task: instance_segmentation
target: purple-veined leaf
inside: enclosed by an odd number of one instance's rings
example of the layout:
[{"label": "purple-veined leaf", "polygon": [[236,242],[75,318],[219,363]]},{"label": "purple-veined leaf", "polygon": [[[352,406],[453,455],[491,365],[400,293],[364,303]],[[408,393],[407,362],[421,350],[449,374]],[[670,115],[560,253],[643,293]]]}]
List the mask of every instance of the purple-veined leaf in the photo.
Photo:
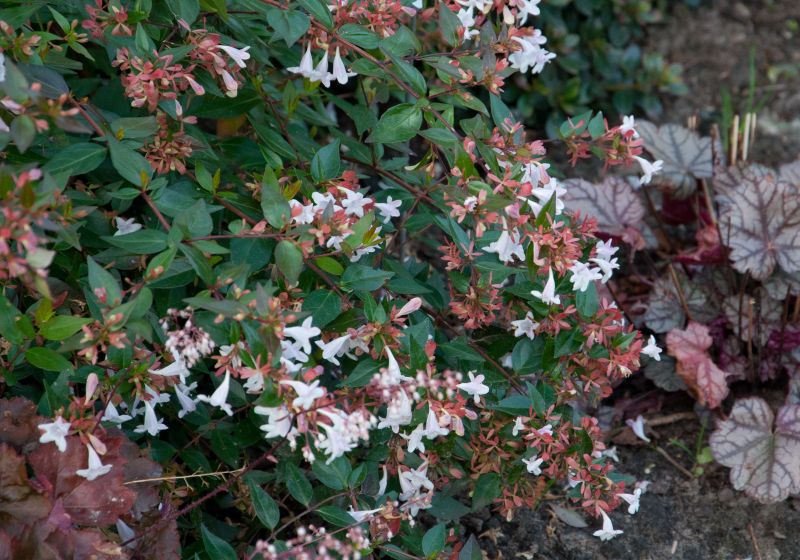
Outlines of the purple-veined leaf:
[{"label": "purple-veined leaf", "polygon": [[671,194],[679,198],[685,198],[695,192],[695,179],[712,178],[713,168],[711,138],[701,137],[695,132],[678,125],[670,124],[659,127],[647,121],[638,121],[636,128],[642,138],[645,149],[657,159],[663,160],[663,171],[654,177],[655,182],[669,185]]},{"label": "purple-veined leaf", "polygon": [[565,195],[565,204],[570,210],[579,211],[583,217],[591,216],[597,220],[599,230],[609,235],[624,237],[629,234],[630,229],[639,231],[643,226],[643,221],[646,211],[645,206],[631,184],[624,177],[614,176],[608,176],[600,183],[594,184],[582,179],[575,179],[567,180],[563,184],[567,191]]},{"label": "purple-veined leaf", "polygon": [[790,273],[800,272],[800,198],[797,188],[791,184],[777,179],[776,174],[761,166],[752,166],[742,169],[732,169],[714,181],[721,210],[719,221],[723,237],[723,244],[729,246],[734,268],[742,273],[749,272],[754,279],[763,280],[769,277],[778,266],[784,271]]},{"label": "purple-veined leaf", "polygon": [[762,503],[772,503],[783,500],[790,494],[800,491],[800,405],[785,405],[778,411],[777,419],[767,403],[760,398],[737,399],[728,419],[720,423],[710,439],[711,448],[715,459],[721,464],[731,468],[730,479],[735,489],[740,490]]}]

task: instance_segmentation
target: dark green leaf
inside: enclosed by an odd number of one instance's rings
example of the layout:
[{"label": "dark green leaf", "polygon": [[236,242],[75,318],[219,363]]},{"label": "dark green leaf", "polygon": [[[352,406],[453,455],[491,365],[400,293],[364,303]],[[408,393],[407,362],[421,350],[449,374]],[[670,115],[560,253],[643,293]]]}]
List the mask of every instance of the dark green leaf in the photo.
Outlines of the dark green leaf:
[{"label": "dark green leaf", "polygon": [[340,285],[343,289],[354,291],[370,291],[375,290],[383,286],[384,282],[393,276],[393,273],[381,270],[377,270],[360,264],[354,264],[347,268],[341,278]]},{"label": "dark green leaf", "polygon": [[288,285],[295,285],[303,268],[303,255],[299,248],[293,243],[287,240],[281,240],[277,245],[275,251],[275,258],[278,269],[284,276]]},{"label": "dark green leaf", "polygon": [[79,317],[63,315],[58,315],[53,317],[43,324],[40,330],[40,334],[47,340],[56,341],[63,340],[71,336],[79,331],[81,327],[91,322],[91,319]]},{"label": "dark green leaf", "polygon": [[323,289],[319,289],[309,294],[303,302],[303,311],[310,313],[313,319],[312,321],[315,326],[322,328],[339,316],[341,312],[341,299],[335,292]]},{"label": "dark green leaf", "polygon": [[47,371],[62,372],[72,370],[72,364],[60,354],[51,349],[43,347],[34,347],[28,349],[25,353],[25,359],[32,365],[36,367]]},{"label": "dark green leaf", "polygon": [[403,103],[394,106],[384,113],[375,127],[371,135],[367,138],[367,142],[378,143],[386,143],[403,142],[411,139],[416,135],[422,124],[422,110],[414,104]]},{"label": "dark green leaf", "polygon": [[313,491],[311,484],[301,470],[297,466],[292,463],[286,463],[286,485],[289,492],[297,501],[306,506],[310,503]]},{"label": "dark green leaf", "polygon": [[113,166],[122,177],[131,183],[137,186],[145,186],[152,178],[153,170],[149,163],[142,155],[110,136],[106,136],[109,146]]},{"label": "dark green leaf", "polygon": [[445,523],[439,523],[427,531],[423,537],[422,542],[422,551],[428,558],[443,551],[445,545],[447,533],[447,529]]},{"label": "dark green leaf", "polygon": [[209,558],[216,560],[237,560],[237,555],[234,549],[224,540],[208,530],[204,524],[201,524],[201,532],[204,549]]},{"label": "dark green leaf", "polygon": [[248,481],[251,499],[256,515],[263,525],[270,529],[274,529],[278,524],[280,520],[280,511],[275,501],[259,486],[252,481]]},{"label": "dark green leaf", "polygon": [[313,180],[318,183],[338,177],[340,174],[341,165],[340,150],[340,142],[338,139],[317,151],[311,162],[311,172]]},{"label": "dark green leaf", "polygon": [[74,176],[90,172],[97,168],[106,159],[106,148],[97,144],[89,143],[77,143],[57,152],[55,156],[43,166],[43,169],[53,175],[63,174],[69,176]]}]

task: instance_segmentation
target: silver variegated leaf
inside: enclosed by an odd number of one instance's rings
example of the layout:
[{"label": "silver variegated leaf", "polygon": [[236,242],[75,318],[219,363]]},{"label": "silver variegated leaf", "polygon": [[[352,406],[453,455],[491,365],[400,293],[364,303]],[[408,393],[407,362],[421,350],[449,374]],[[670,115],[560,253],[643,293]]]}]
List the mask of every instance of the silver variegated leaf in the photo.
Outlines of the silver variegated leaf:
[{"label": "silver variegated leaf", "polygon": [[[644,314],[643,318],[647,327],[657,333],[664,333],[676,328],[682,328],[686,320],[686,316],[674,283],[670,275],[657,278],[649,297],[648,307]],[[683,273],[679,272],[677,274],[688,309],[694,319],[701,322],[707,322],[716,317],[718,308],[715,301],[704,291],[704,282],[691,282]]]},{"label": "silver variegated leaf", "polygon": [[644,204],[633,187],[624,177],[614,176],[608,176],[600,183],[595,184],[583,179],[572,179],[562,182],[567,191],[564,197],[566,206],[574,211],[580,211],[582,216],[593,216],[597,221],[599,231],[614,236],[624,236],[626,228],[642,229],[646,210]]},{"label": "silver variegated leaf", "polygon": [[654,182],[667,185],[673,195],[679,198],[685,198],[695,192],[695,180],[713,177],[713,160],[711,139],[707,137],[700,137],[697,133],[679,125],[670,124],[659,127],[647,121],[637,121],[636,128],[642,138],[645,149],[657,159],[663,160],[663,171],[654,177]]},{"label": "silver variegated leaf", "polygon": [[748,398],[737,400],[728,419],[720,423],[710,439],[713,456],[721,464],[731,468],[730,480],[735,489],[742,490],[748,495],[762,503],[773,503],[783,500],[791,494],[800,491],[800,405],[786,405],[780,408],[776,419],[768,404],[762,398]]},{"label": "silver variegated leaf", "polygon": [[800,160],[796,160],[796,161],[782,165],[779,169],[778,175],[780,180],[788,182],[796,186],[800,187]]},{"label": "silver variegated leaf", "polygon": [[648,359],[643,368],[644,375],[654,383],[658,387],[666,391],[671,392],[688,389],[686,384],[678,375],[676,369],[677,362],[674,357],[662,355],[660,361]]},{"label": "silver variegated leaf", "polygon": [[790,274],[800,272],[800,194],[795,186],[787,182],[779,180],[774,172],[761,166],[752,166],[737,170],[732,170],[715,180],[720,211],[719,222],[724,244],[730,248],[734,268],[742,273],[749,272],[754,279],[763,280],[769,277],[778,266],[785,272]]}]

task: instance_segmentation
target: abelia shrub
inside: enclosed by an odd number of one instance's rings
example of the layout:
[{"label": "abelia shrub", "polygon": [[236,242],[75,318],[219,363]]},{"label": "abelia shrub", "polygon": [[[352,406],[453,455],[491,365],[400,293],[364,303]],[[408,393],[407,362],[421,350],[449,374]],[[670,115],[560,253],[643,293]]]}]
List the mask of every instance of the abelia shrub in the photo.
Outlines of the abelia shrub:
[{"label": "abelia shrub", "polygon": [[[70,533],[76,557],[195,557],[301,558],[456,554],[467,539],[446,524],[473,510],[490,507],[508,518],[558,489],[576,506],[603,520],[600,538],[616,536],[608,514],[623,502],[635,513],[640,493],[606,461],[599,422],[584,412],[639,368],[641,352],[659,355],[599,290],[620,266],[617,246],[596,236],[596,220],[565,205],[566,186],[550,173],[545,140],[531,138],[500,98],[505,82],[514,72],[532,79],[554,57],[536,26],[537,1],[433,3],[244,0],[229,2],[121,2],[21,6],[2,26],[2,121],[0,319],[3,406],[27,410],[4,443],[1,499],[35,504],[35,514],[0,525],[1,545],[19,555],[36,531]],[[644,160],[632,117],[613,127],[600,115],[585,114],[563,124],[561,138],[575,160],[597,156],[608,166],[641,168],[646,184],[661,165]],[[98,515],[81,514],[91,504]]]}]

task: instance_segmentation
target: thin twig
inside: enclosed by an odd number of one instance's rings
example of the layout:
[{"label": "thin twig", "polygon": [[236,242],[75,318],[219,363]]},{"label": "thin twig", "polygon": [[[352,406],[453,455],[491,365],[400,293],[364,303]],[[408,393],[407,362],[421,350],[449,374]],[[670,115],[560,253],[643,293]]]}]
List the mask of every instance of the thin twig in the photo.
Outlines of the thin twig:
[{"label": "thin twig", "polygon": [[669,453],[659,446],[655,446],[656,451],[660,454],[673,466],[688,478],[691,479],[695,479],[691,472],[677,462]]},{"label": "thin twig", "polygon": [[763,560],[756,536],[753,528],[752,523],[748,523],[748,531],[752,541],[754,550],[756,556],[756,560]]},{"label": "thin twig", "polygon": [[217,476],[228,474],[233,474],[241,472],[244,468],[243,468],[233,470],[212,472],[213,473],[197,473],[189,475],[158,477],[127,481],[122,484],[129,485],[150,482],[155,482],[179,480]]}]

